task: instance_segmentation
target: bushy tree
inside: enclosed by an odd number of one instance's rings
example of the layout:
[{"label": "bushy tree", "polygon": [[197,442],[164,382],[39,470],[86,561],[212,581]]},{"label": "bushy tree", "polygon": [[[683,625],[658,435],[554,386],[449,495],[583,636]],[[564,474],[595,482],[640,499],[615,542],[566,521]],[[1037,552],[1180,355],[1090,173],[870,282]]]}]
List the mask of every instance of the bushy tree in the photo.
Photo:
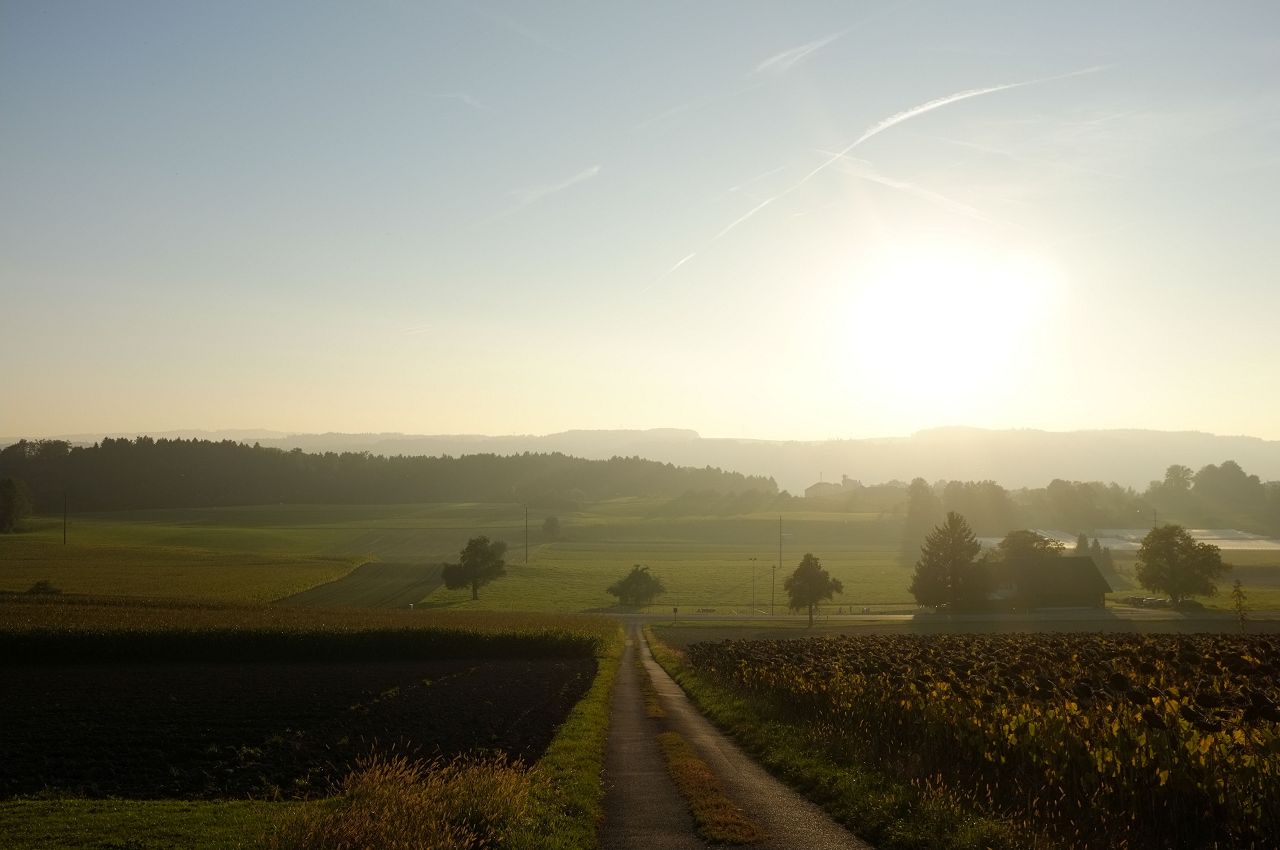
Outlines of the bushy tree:
[{"label": "bushy tree", "polygon": [[1150,590],[1167,594],[1175,606],[1193,595],[1213,595],[1216,591],[1215,580],[1230,567],[1222,562],[1219,547],[1196,541],[1182,526],[1170,524],[1153,529],[1143,540],[1138,555],[1136,575],[1140,584]]},{"label": "bushy tree", "polygon": [[31,514],[32,510],[31,500],[25,484],[21,481],[12,477],[6,477],[0,480],[0,533],[9,533],[18,530],[22,520]]},{"label": "bushy tree", "polygon": [[545,538],[553,541],[559,538],[561,531],[561,523],[557,516],[552,515],[545,518],[542,525],[542,531]]},{"label": "bushy tree", "polygon": [[1025,562],[1038,559],[1045,556],[1060,556],[1065,548],[1061,542],[1027,529],[1010,531],[998,544],[998,549],[1003,559],[1009,562]]},{"label": "bushy tree", "polygon": [[922,549],[909,590],[920,604],[936,608],[943,605],[968,606],[983,602],[991,589],[991,579],[987,564],[978,558],[982,548],[965,519],[957,513],[949,512],[944,521],[929,534]]},{"label": "bushy tree", "polygon": [[840,581],[831,577],[827,571],[822,567],[819,559],[811,553],[806,553],[796,569],[784,582],[784,589],[789,595],[789,609],[794,610],[808,610],[809,626],[813,625],[814,611],[818,603],[830,599],[836,594],[842,592],[843,587]]},{"label": "bushy tree", "polygon": [[618,598],[619,604],[625,607],[639,607],[650,604],[655,597],[666,591],[661,579],[649,573],[649,567],[636,564],[626,576],[607,588],[608,593]]},{"label": "bushy tree", "polygon": [[487,536],[478,536],[470,539],[461,552],[459,563],[445,564],[443,572],[443,580],[448,589],[460,589],[470,587],[473,600],[478,599],[479,588],[506,574],[504,556],[508,545],[502,541],[490,541]]}]

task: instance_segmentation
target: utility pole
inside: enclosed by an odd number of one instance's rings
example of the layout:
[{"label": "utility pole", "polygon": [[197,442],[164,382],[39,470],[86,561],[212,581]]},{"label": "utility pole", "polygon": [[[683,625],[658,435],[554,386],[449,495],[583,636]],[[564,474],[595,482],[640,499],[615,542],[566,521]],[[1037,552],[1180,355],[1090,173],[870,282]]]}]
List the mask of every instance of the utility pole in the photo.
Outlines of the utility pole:
[{"label": "utility pole", "polygon": [[752,594],[751,613],[753,617],[756,612],[756,563],[758,559],[755,557],[750,557],[749,560],[751,562],[752,578]]},{"label": "utility pole", "polygon": [[528,567],[528,507],[526,503],[524,506],[524,566]]},{"label": "utility pole", "polygon": [[778,562],[774,569],[771,593],[771,606],[770,615],[774,616],[774,605],[776,593],[776,577],[778,569],[782,567],[782,539],[783,535],[782,528],[782,517],[780,514],[779,518],[778,555]]},{"label": "utility pole", "polygon": [[63,522],[63,540],[62,540],[64,547],[67,543],[67,526],[68,504],[68,499],[67,492],[64,488]]},{"label": "utility pole", "polygon": [[774,616],[774,605],[776,590],[776,584],[777,566],[775,563],[772,567],[771,595],[770,612],[770,617]]}]

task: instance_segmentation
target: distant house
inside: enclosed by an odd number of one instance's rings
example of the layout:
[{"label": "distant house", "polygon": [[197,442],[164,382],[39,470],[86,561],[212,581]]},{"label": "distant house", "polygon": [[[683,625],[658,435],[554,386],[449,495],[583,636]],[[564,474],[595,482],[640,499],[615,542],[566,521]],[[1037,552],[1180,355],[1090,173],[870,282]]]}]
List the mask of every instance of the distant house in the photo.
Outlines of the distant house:
[{"label": "distant house", "polygon": [[828,482],[818,482],[806,488],[804,492],[806,499],[829,499],[836,498],[843,494],[844,490],[839,484]]},{"label": "distant house", "polygon": [[1113,590],[1090,556],[1059,556],[1042,558],[1019,569],[1013,577],[1012,599],[1019,607],[1032,608],[1079,607],[1105,607],[1105,595]]},{"label": "distant house", "polygon": [[861,488],[861,482],[844,475],[840,484],[829,482],[818,482],[806,488],[804,492],[806,499],[833,499],[838,498],[854,490]]}]

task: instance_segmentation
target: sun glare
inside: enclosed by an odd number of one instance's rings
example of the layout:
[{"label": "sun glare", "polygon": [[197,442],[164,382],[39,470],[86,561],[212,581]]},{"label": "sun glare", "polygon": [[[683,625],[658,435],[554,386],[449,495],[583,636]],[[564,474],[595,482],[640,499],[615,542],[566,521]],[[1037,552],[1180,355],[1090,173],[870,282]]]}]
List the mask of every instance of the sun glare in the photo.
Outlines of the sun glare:
[{"label": "sun glare", "polygon": [[1026,254],[1000,253],[952,243],[922,243],[889,251],[865,270],[850,291],[845,324],[853,377],[867,390],[909,412],[950,419],[980,411],[1012,393],[1036,362],[1058,289],[1057,273],[1045,259]]}]

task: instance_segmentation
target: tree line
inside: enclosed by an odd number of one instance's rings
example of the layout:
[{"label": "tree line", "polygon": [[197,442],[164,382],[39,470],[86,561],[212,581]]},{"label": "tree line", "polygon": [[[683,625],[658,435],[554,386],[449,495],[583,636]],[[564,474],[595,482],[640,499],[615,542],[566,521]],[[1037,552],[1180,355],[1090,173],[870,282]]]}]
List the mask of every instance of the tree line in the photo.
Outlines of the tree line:
[{"label": "tree line", "polygon": [[904,518],[901,555],[903,563],[913,564],[927,534],[951,512],[962,515],[978,536],[1000,536],[1012,529],[1031,527],[1057,528],[1081,534],[1103,528],[1139,528],[1162,522],[1202,528],[1229,527],[1262,534],[1280,534],[1280,482],[1262,482],[1257,475],[1248,475],[1236,462],[1228,460],[1219,465],[1209,464],[1196,473],[1182,465],[1169,466],[1163,481],[1154,481],[1143,493],[1111,483],[1053,480],[1046,487],[1009,491],[992,481],[967,482],[945,481],[932,484],[918,477],[905,487],[905,498],[899,508]]},{"label": "tree line", "polygon": [[55,440],[21,441],[0,450],[0,477],[22,481],[37,512],[61,511],[65,494],[77,511],[209,507],[270,503],[381,504],[441,501],[518,501],[545,508],[573,508],[577,503],[621,496],[675,498],[689,492],[713,492],[732,497],[754,491],[777,495],[774,480],[712,468],[690,468],[633,457],[589,460],[559,454],[467,455],[459,457],[385,456],[366,453],[309,453],[224,441],[140,438],[109,438],[88,447]]},{"label": "tree line", "polygon": [[[1007,533],[994,549],[984,550],[964,516],[949,511],[941,523],[927,534],[918,554],[909,591],[921,606],[977,611],[987,606],[995,589],[1016,584],[1029,571],[1051,568],[1053,559],[1064,555],[1064,545],[1025,528]],[[1232,567],[1222,561],[1219,547],[1198,541],[1180,525],[1168,524],[1153,528],[1144,538],[1137,554],[1135,577],[1144,588],[1167,595],[1174,608],[1186,603],[1192,596],[1211,596],[1217,593],[1217,580]],[[1103,567],[1081,536],[1074,553],[1077,557],[1092,557],[1096,566]]]}]

